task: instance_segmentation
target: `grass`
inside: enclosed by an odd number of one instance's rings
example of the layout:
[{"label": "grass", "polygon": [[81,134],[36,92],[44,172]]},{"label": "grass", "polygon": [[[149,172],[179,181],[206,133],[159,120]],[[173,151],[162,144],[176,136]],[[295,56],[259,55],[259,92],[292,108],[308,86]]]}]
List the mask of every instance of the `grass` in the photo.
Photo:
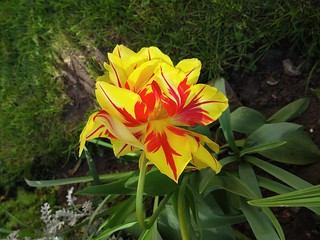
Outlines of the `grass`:
[{"label": "grass", "polygon": [[[314,24],[320,22],[320,4],[316,1],[303,0],[295,1],[286,0],[250,1],[214,0],[209,1],[187,0],[180,1],[170,0],[145,0],[141,1],[131,0],[98,0],[94,1],[84,0],[45,1],[39,0],[3,0],[0,4],[0,47],[1,51],[0,62],[0,163],[2,167],[0,171],[0,188],[6,194],[25,178],[44,177],[54,165],[63,166],[70,151],[75,151],[80,128],[73,129],[64,121],[63,112],[69,100],[64,91],[64,83],[57,77],[60,73],[57,67],[61,64],[58,50],[66,48],[79,50],[99,48],[105,54],[117,44],[122,43],[135,50],[145,46],[155,45],[172,57],[176,64],[181,58],[198,57],[203,64],[201,81],[205,82],[221,75],[228,77],[228,70],[239,70],[254,71],[256,62],[269,49],[285,43],[291,51],[297,52],[311,66],[319,65],[320,43],[320,24]],[[88,66],[88,70],[92,76],[96,77],[99,66],[90,60]]]}]

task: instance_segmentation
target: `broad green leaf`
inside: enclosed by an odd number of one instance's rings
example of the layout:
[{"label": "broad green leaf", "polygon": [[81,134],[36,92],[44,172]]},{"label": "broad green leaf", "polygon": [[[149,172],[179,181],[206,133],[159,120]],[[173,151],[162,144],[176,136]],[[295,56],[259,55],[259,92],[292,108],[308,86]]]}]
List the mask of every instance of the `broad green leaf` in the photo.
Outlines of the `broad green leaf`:
[{"label": "broad green leaf", "polygon": [[268,119],[267,122],[272,123],[277,123],[282,122],[289,121],[301,116],[307,109],[309,106],[310,100],[306,98],[301,98],[299,99],[294,101],[285,106],[279,110]]},{"label": "broad green leaf", "polygon": [[129,228],[137,224],[137,222],[135,221],[133,222],[132,222],[120,224],[119,225],[112,228],[106,230],[101,233],[98,237],[94,238],[94,240],[102,240],[109,239],[113,233]]},{"label": "broad green leaf", "polygon": [[208,229],[231,225],[239,223],[246,221],[245,220],[244,216],[238,210],[238,214],[228,214],[223,211],[219,205],[216,199],[211,195],[209,195],[205,198],[204,198],[199,194],[195,194],[195,201],[198,203],[197,208],[199,212],[200,223],[203,230]]},{"label": "broad green leaf", "polygon": [[320,206],[320,185],[316,185],[311,187],[282,194],[266,198],[249,201],[249,204],[256,206],[280,207],[307,207]]},{"label": "broad green leaf", "polygon": [[293,132],[289,133],[283,136],[282,140],[287,142],[283,146],[259,152],[258,153],[265,157],[266,157],[275,161],[292,164],[303,165],[313,163],[320,160],[320,151],[318,148],[306,132],[305,133],[303,129],[299,129]]},{"label": "broad green leaf", "polygon": [[246,162],[241,162],[239,165],[239,178],[245,183],[255,196],[255,198],[260,198],[262,197],[259,185],[258,184],[258,183],[255,172],[253,170],[251,165]]},{"label": "broad green leaf", "polygon": [[290,192],[294,190],[293,188],[289,187],[288,186],[270,179],[261,176],[257,176],[257,179],[260,187],[264,188],[279,194]]},{"label": "broad green leaf", "polygon": [[[117,194],[132,195],[136,193],[135,189],[125,188],[125,184],[128,180],[128,178],[124,178],[117,181],[112,182],[110,183],[86,187],[78,192],[77,193],[77,194],[84,195],[100,195],[105,196],[111,194]],[[132,176],[133,177],[137,174],[139,173],[135,172]]]},{"label": "broad green leaf", "polygon": [[257,111],[251,108],[245,107],[239,107],[239,108],[232,112],[230,116],[231,120],[231,124],[232,130],[237,132],[242,133],[249,135],[264,124],[266,123],[266,118],[264,115]]},{"label": "broad green leaf", "polygon": [[233,156],[229,156],[219,160],[220,163],[223,167],[228,164],[234,162],[238,161],[240,159],[235,155]]},{"label": "broad green leaf", "polygon": [[262,126],[248,136],[244,145],[244,149],[255,147],[260,145],[269,144],[282,141],[287,142],[284,145],[273,148],[266,149],[259,151],[255,151],[263,156],[275,161],[292,164],[308,164],[320,160],[320,151],[307,134],[303,131],[302,126],[297,124],[291,123],[274,123],[272,124],[266,124]]},{"label": "broad green leaf", "polygon": [[[56,186],[72,184],[79,183],[91,182],[95,180],[93,178],[92,176],[86,176],[84,177],[68,178],[64,179],[48,180],[31,180],[25,179],[26,182],[29,186],[34,187],[45,187]],[[116,181],[121,179],[126,178],[132,175],[133,171],[128,171],[130,172],[113,173],[101,175],[99,175],[99,178],[101,182],[109,182]]]},{"label": "broad green leaf", "polygon": [[210,128],[208,126],[196,125],[192,127],[185,127],[189,130],[203,135],[206,136],[211,139],[212,137],[210,130]]},{"label": "broad green leaf", "polygon": [[300,189],[307,188],[313,186],[312,184],[306,181],[287,171],[283,169],[265,161],[255,157],[246,156],[245,159],[247,161],[270,174],[295,189]]},{"label": "broad green leaf", "polygon": [[257,240],[278,240],[280,239],[278,235],[276,230],[270,221],[268,217],[264,212],[259,210],[259,208],[251,206],[247,204],[246,200],[242,199],[241,204],[241,208],[248,221],[255,236]]},{"label": "broad green leaf", "polygon": [[[109,208],[109,216],[103,223],[99,225],[99,227],[97,231],[100,232],[104,230],[104,229],[111,229],[120,225],[124,224],[128,220],[128,216],[134,213],[135,213],[135,196],[130,196],[129,198]],[[108,230],[107,231],[104,232],[108,232]]]},{"label": "broad green leaf", "polygon": [[[287,184],[293,188],[298,190],[301,189],[312,187],[313,185],[302,179],[291,173],[272,164],[255,157],[246,157],[245,160],[251,163],[267,172],[278,179]],[[307,207],[316,213],[320,215],[320,207]]]},{"label": "broad green leaf", "polygon": [[262,151],[263,151],[275,148],[283,145],[286,144],[286,141],[278,141],[276,142],[263,144],[256,146],[243,149],[240,153],[240,157],[244,156],[245,154],[258,153]]},{"label": "broad green leaf", "polygon": [[265,124],[263,125],[251,134],[247,138],[243,147],[246,148],[272,143],[280,141],[284,141],[283,138],[286,134],[294,131],[302,127],[302,126],[297,124],[291,123],[275,123],[273,124]]},{"label": "broad green leaf", "polygon": [[157,221],[156,221],[151,228],[144,230],[142,234],[140,236],[138,240],[163,240],[158,230],[157,225]]},{"label": "broad green leaf", "polygon": [[[239,151],[235,143],[233,132],[231,127],[230,112],[229,106],[222,114],[219,120],[224,136],[226,139],[232,151],[237,152]],[[214,86],[220,91],[226,95],[225,87],[225,83],[223,78],[219,78],[221,79],[216,80]]]},{"label": "broad green leaf", "polygon": [[[144,190],[145,193],[151,196],[162,196],[172,192],[176,189],[177,189],[178,185],[173,180],[169,178],[165,175],[161,173],[158,169],[154,167],[146,174]],[[136,189],[137,187],[138,180],[138,176],[134,177],[130,177],[126,183],[125,182],[125,187],[129,189]],[[158,185],[161,184],[161,186]]]},{"label": "broad green leaf", "polygon": [[199,187],[199,191],[202,196],[206,196],[212,191],[219,189],[224,189],[237,195],[243,196],[248,198],[250,199],[254,199],[255,195],[241,179],[230,173],[226,172],[222,173],[211,178],[209,182],[206,178],[200,178]]},{"label": "broad green leaf", "polygon": [[278,220],[274,214],[269,208],[265,207],[262,208],[263,211],[269,219],[276,230],[280,239],[283,240],[285,240],[285,236],[282,228]]}]

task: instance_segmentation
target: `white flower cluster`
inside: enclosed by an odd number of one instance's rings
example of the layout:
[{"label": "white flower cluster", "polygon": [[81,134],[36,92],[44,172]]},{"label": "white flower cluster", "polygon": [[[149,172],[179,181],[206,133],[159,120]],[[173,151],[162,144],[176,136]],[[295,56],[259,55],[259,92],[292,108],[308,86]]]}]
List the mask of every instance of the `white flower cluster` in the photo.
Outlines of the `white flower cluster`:
[{"label": "white flower cluster", "polygon": [[[49,203],[44,203],[40,210],[41,214],[41,219],[44,223],[46,227],[45,226],[44,235],[47,237],[35,239],[33,240],[64,240],[60,237],[55,236],[61,231],[63,227],[67,227],[67,226],[71,227],[75,225],[79,219],[84,219],[82,218],[90,217],[93,211],[92,202],[88,201],[84,202],[81,206],[76,206],[75,202],[77,199],[73,194],[74,189],[73,187],[68,190],[68,193],[66,197],[67,201],[68,209],[63,207],[59,210],[53,212]],[[19,240],[18,231],[13,231],[15,232],[10,233],[5,240]],[[26,238],[23,240],[31,240],[31,238]]]}]

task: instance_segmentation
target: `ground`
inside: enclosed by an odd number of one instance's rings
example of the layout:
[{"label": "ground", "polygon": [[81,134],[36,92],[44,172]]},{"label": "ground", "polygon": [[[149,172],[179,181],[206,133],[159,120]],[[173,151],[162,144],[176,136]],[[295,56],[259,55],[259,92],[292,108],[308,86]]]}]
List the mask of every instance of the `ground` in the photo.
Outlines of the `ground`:
[{"label": "ground", "polygon": [[[230,72],[226,73],[226,77],[232,90],[233,94],[229,96],[233,108],[242,105],[253,108],[263,113],[268,117],[285,105],[299,98],[306,97],[310,99],[310,105],[306,112],[296,122],[303,125],[305,130],[309,133],[314,142],[320,147],[320,102],[314,90],[320,87],[320,71],[314,71],[309,77],[310,67],[303,65],[298,69],[294,68],[302,63],[304,59],[301,59],[291,52],[286,49],[272,49],[265,56],[257,62],[257,71],[249,73],[245,71]],[[66,110],[66,117],[70,122],[82,120],[87,110],[94,107],[94,81],[85,70],[86,62],[86,57],[81,57],[76,53],[69,52],[63,54],[64,65],[61,67],[64,81],[66,84],[66,91],[70,98],[72,104]],[[300,240],[304,239],[315,240],[320,238],[320,229],[316,219],[311,212],[303,208],[276,208],[274,210],[284,230],[287,239],[294,240]],[[296,174],[306,180],[314,184],[320,184],[320,177],[319,173],[320,167],[320,163],[316,163],[309,166],[283,166],[288,170]],[[105,161],[101,168],[116,171],[121,170],[121,167],[114,158],[110,157],[109,161]],[[105,59],[99,50],[93,51],[86,51],[86,55],[91,55],[97,62],[100,67]],[[249,233],[248,228],[244,224],[243,231]]]}]

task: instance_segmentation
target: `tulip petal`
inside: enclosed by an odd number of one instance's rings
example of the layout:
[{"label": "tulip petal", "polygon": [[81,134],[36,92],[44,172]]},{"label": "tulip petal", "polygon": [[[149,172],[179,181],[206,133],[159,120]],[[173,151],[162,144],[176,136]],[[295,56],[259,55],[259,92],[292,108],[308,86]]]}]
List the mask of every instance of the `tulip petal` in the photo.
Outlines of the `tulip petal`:
[{"label": "tulip petal", "polygon": [[124,124],[116,118],[104,110],[101,110],[94,118],[93,120],[99,122],[105,126],[108,130],[111,135],[116,139],[118,139],[132,146],[142,149],[143,147],[142,143],[138,140],[134,134],[131,132],[134,132],[130,129]]},{"label": "tulip petal", "polygon": [[198,146],[198,142],[192,137],[185,133],[183,129],[169,125],[163,120],[150,121],[147,127],[145,143],[145,147],[146,157],[153,163],[154,163],[161,172],[177,182],[179,177],[185,168],[188,163],[192,160],[192,152],[196,151]]},{"label": "tulip petal", "polygon": [[152,78],[154,75],[154,71],[155,69],[158,65],[160,61],[161,60],[155,59],[144,63],[133,71],[129,77],[127,81],[128,86],[129,84],[129,89],[137,93],[143,89],[148,83]]},{"label": "tulip petal", "polygon": [[101,137],[105,137],[111,139],[117,139],[131,146],[135,147],[139,149],[143,149],[143,145],[130,130],[130,129],[121,122],[116,118],[109,114],[104,110],[98,112],[91,115],[86,125],[81,134],[80,139],[80,155],[83,150],[84,145],[87,140],[93,139]]},{"label": "tulip petal", "polygon": [[86,124],[86,125],[82,131],[80,137],[80,143],[79,156],[80,156],[84,148],[85,144],[86,141],[92,139],[98,138],[101,137],[107,138],[111,138],[114,137],[110,133],[105,125],[99,122],[94,120],[98,113],[100,112],[94,112],[89,118]]},{"label": "tulip petal", "polygon": [[200,73],[201,67],[201,63],[198,59],[194,58],[190,59],[185,59],[180,61],[175,67],[183,72],[187,77],[187,84],[195,84],[198,80]]},{"label": "tulip petal", "polygon": [[130,49],[123,45],[116,45],[116,46],[113,51],[112,53],[125,61],[129,61],[134,57],[136,56],[136,53]]},{"label": "tulip petal", "polygon": [[209,167],[217,173],[219,173],[220,172],[222,167],[220,163],[214,157],[205,147],[200,144],[198,149],[197,151],[193,153],[193,159],[190,163],[199,169],[202,169],[208,167]]},{"label": "tulip petal", "polygon": [[177,125],[192,126],[197,124],[206,125],[216,120],[220,117],[222,113],[228,106],[228,101],[224,94],[220,92],[215,88],[208,85],[202,84],[198,84],[190,86],[187,99],[183,104],[183,106],[179,106],[179,108],[175,115],[172,118],[173,123]]},{"label": "tulip petal", "polygon": [[96,87],[96,94],[97,100],[101,107],[105,110],[111,115],[115,117],[128,126],[136,126],[146,121],[148,117],[147,106],[142,102],[141,97],[137,94],[127,89],[117,87],[113,85],[109,84],[105,82],[97,82]]},{"label": "tulip petal", "polygon": [[145,61],[149,61],[153,59],[159,59],[163,61],[172,66],[173,66],[173,64],[169,56],[163,53],[162,52],[159,48],[155,47],[151,46],[153,47],[146,47],[141,49],[137,54],[138,57],[136,58],[140,58],[144,60]]}]

